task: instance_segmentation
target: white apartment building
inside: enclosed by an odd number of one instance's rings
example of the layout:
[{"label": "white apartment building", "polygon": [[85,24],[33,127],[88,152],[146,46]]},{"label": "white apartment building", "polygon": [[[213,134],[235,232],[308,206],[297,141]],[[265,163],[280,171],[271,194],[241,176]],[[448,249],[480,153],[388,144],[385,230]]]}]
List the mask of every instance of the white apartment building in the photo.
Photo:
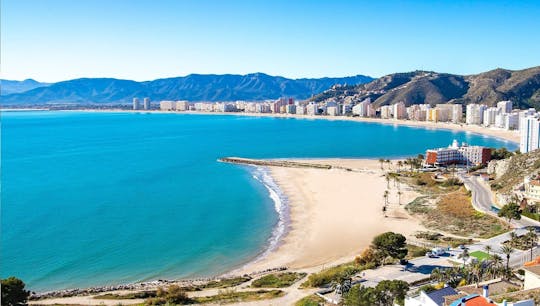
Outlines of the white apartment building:
[{"label": "white apartment building", "polygon": [[371,104],[371,100],[372,99],[368,98],[352,107],[352,113],[361,117],[369,117],[374,116],[374,110]]},{"label": "white apartment building", "polygon": [[496,122],[496,117],[499,111],[498,108],[494,107],[490,107],[490,108],[485,109],[483,115],[483,125],[486,126],[494,126]]},{"label": "white apartment building", "polygon": [[150,102],[150,98],[146,97],[143,100],[143,108],[146,110],[150,110],[151,106]]},{"label": "white apartment building", "polygon": [[497,108],[499,111],[499,113],[511,113],[512,111],[512,101],[501,101],[497,103]]},{"label": "white apartment building", "polygon": [[501,128],[508,130],[518,130],[519,128],[519,119],[520,117],[518,112],[514,112],[512,113],[506,113],[498,114],[496,117],[496,121],[495,126]]},{"label": "white apartment building", "polygon": [[450,104],[451,106],[451,121],[454,123],[459,123],[463,121],[463,106],[460,104]]},{"label": "white apartment building", "polygon": [[140,109],[140,102],[138,98],[133,98],[133,110],[137,110]]},{"label": "white apartment building", "polygon": [[426,121],[427,117],[427,113],[431,108],[432,107],[428,104],[418,104],[414,105],[411,105],[411,106],[407,108],[407,115],[410,120],[421,121]]},{"label": "white apartment building", "polygon": [[385,105],[380,107],[380,115],[382,119],[389,119],[393,117],[393,112],[392,114],[393,108],[393,107],[389,105]]},{"label": "white apartment building", "polygon": [[484,111],[487,107],[484,105],[474,104],[470,104],[466,106],[466,123],[472,125],[479,125],[483,123],[483,115]]},{"label": "white apartment building", "polygon": [[299,115],[305,115],[306,113],[306,106],[301,105],[297,105],[299,106],[296,106],[296,114]]},{"label": "white apartment building", "polygon": [[406,108],[405,103],[401,102],[399,102],[393,105],[393,113],[394,119],[406,119],[407,117]]},{"label": "white apartment building", "polygon": [[271,108],[269,104],[265,103],[255,103],[255,112],[258,113],[269,113],[271,112]]},{"label": "white apartment building", "polygon": [[165,111],[172,111],[176,109],[175,106],[176,106],[174,101],[161,101],[160,104],[160,110]]},{"label": "white apartment building", "polygon": [[504,128],[508,130],[517,130],[519,127],[519,114],[517,113],[511,113],[506,115],[505,117],[505,121]]},{"label": "white apartment building", "polygon": [[520,152],[523,153],[531,152],[540,148],[540,120],[537,115],[533,116],[528,116],[520,120]]},{"label": "white apartment building", "polygon": [[286,105],[286,110],[285,110],[287,114],[296,114],[296,112],[297,106],[293,104],[288,104],[290,105]]},{"label": "white apartment building", "polygon": [[188,111],[190,109],[190,105],[188,101],[187,101],[181,100],[183,101],[176,101],[176,105],[175,106],[177,111]]},{"label": "white apartment building", "polygon": [[311,116],[318,115],[318,105],[312,102],[310,102],[306,107],[306,114]]},{"label": "white apartment building", "polygon": [[236,111],[236,105],[231,103],[215,103],[213,109],[216,112],[232,112]]},{"label": "white apartment building", "polygon": [[338,116],[340,115],[339,106],[328,106],[327,105],[326,110],[327,115],[332,116]]}]

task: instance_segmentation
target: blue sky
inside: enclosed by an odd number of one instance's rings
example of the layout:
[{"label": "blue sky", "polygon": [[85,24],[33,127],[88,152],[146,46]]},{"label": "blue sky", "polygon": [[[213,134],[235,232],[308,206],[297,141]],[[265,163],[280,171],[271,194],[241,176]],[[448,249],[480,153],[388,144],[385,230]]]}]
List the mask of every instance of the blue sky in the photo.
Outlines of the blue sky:
[{"label": "blue sky", "polygon": [[463,74],[472,74],[496,68],[520,69],[540,65],[540,1],[329,1],[303,0],[275,1],[137,0],[1,0],[1,77],[8,79],[32,78],[49,82],[82,77],[110,77],[143,80],[186,75],[191,73],[240,74],[260,72],[294,78],[364,74],[377,77],[390,73],[420,69]]}]

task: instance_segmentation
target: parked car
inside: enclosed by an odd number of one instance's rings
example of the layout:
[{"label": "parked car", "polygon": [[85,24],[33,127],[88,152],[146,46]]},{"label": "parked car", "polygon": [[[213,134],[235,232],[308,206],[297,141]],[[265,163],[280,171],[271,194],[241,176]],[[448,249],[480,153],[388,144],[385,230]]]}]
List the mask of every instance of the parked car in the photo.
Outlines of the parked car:
[{"label": "parked car", "polygon": [[446,252],[446,250],[442,248],[438,247],[437,248],[433,248],[431,252],[433,254],[437,256],[440,256],[445,254]]}]

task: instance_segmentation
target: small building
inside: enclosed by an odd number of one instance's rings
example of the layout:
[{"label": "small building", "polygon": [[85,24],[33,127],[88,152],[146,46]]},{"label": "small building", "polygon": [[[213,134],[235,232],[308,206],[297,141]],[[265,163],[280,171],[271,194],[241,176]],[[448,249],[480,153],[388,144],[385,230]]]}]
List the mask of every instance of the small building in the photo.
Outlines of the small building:
[{"label": "small building", "polygon": [[427,293],[425,291],[421,291],[418,295],[411,297],[406,297],[404,305],[407,306],[442,306],[445,301],[444,297],[448,296],[457,295],[458,293],[453,288],[448,286],[441,289],[437,290]]},{"label": "small building", "polygon": [[535,261],[528,263],[524,264],[523,270],[525,271],[524,280],[524,290],[534,289],[536,288],[540,288],[540,257],[538,257]]},{"label": "small building", "polygon": [[482,295],[478,294],[472,294],[462,297],[460,297],[453,301],[448,305],[453,306],[496,306],[494,305],[501,306],[535,306],[535,303],[533,299],[516,302],[509,303],[511,302],[504,301],[501,303],[496,303],[489,298],[489,288],[486,284],[483,288]]},{"label": "small building", "polygon": [[525,198],[535,202],[540,202],[540,180],[534,178],[526,177],[524,180]]}]

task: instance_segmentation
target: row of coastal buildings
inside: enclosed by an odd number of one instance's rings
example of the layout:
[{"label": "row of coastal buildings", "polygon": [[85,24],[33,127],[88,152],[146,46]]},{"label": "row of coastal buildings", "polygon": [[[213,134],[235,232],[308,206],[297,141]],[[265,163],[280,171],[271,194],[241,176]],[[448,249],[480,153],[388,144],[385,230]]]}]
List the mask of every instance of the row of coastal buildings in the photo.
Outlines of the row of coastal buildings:
[{"label": "row of coastal buildings", "polygon": [[[233,102],[201,102],[179,101],[160,101],[160,110],[165,111],[230,112],[285,114],[315,116],[349,116],[401,120],[440,122],[483,126],[507,130],[520,130],[520,152],[526,153],[540,148],[540,114],[534,109],[523,110],[513,109],[513,101],[501,101],[492,107],[481,104],[470,104],[466,105],[449,103],[432,105],[428,104],[416,104],[408,106],[402,102],[378,107],[368,98],[361,101],[349,101],[349,103],[339,103],[335,101],[328,101],[319,103],[295,100],[291,98],[280,98],[272,101],[256,102],[237,101]],[[138,103],[134,98],[133,109],[139,108]],[[144,98],[144,106],[146,110],[147,98]]]}]

